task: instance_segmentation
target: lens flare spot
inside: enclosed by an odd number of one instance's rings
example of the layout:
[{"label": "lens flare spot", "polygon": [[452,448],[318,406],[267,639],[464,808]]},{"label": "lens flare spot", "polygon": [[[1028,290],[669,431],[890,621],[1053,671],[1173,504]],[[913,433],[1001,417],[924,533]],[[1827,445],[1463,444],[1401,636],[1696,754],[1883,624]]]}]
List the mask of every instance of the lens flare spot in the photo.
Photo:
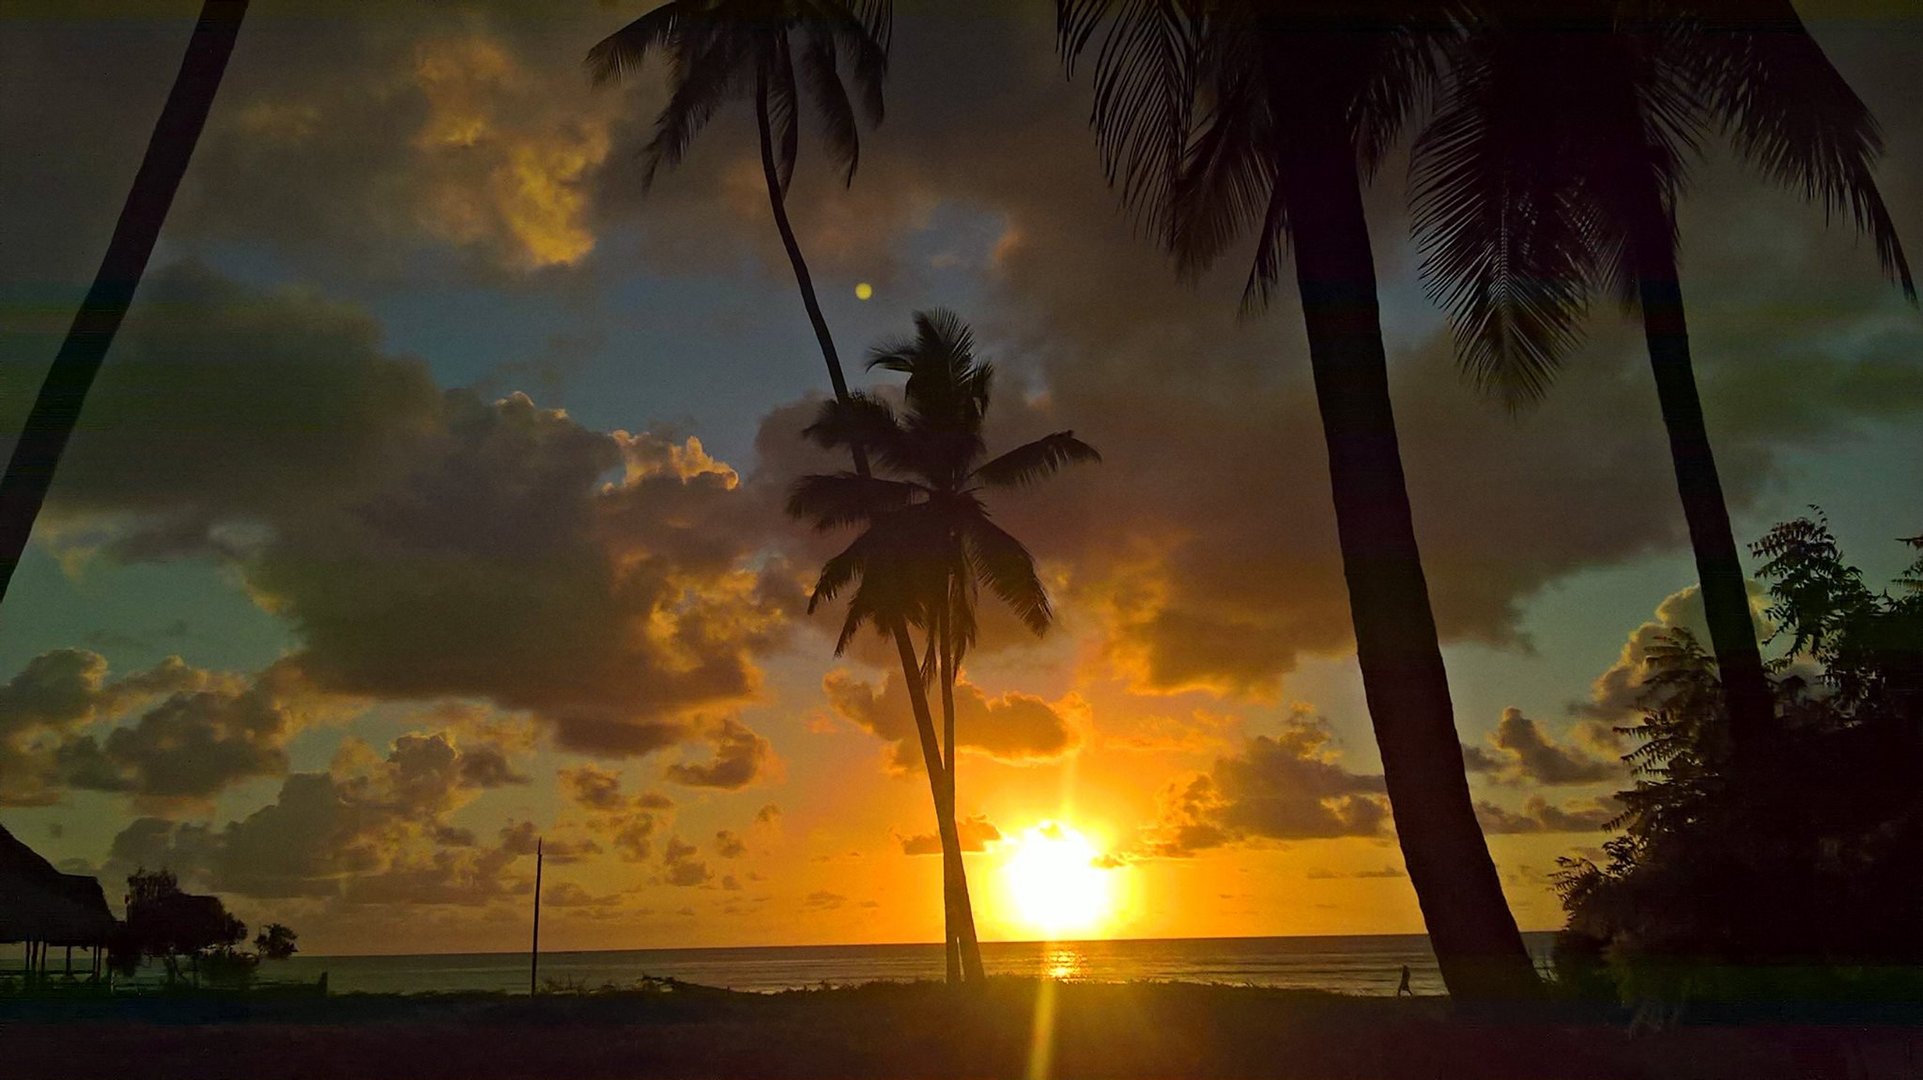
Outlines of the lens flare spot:
[{"label": "lens flare spot", "polygon": [[854,293],[857,299],[863,301],[870,300],[874,294],[874,290],[871,284],[866,282],[859,282],[854,289]]}]

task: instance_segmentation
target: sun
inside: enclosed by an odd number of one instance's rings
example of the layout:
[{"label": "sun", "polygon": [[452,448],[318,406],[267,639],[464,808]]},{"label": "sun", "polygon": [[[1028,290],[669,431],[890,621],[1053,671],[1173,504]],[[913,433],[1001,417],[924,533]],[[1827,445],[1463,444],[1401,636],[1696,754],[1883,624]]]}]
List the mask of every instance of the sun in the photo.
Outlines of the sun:
[{"label": "sun", "polygon": [[1004,888],[1021,922],[1031,930],[1051,939],[1095,932],[1111,919],[1114,903],[1111,882],[1113,872],[1097,864],[1101,853],[1080,833],[1063,823],[1045,822],[1024,831],[1015,840],[1015,849],[1000,871]]}]

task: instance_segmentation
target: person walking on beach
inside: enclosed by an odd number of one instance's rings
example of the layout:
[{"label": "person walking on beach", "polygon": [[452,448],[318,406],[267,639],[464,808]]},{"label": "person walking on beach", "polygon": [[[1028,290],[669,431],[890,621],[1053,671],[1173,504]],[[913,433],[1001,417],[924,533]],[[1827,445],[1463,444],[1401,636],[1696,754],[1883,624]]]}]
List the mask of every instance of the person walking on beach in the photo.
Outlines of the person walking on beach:
[{"label": "person walking on beach", "polygon": [[1398,997],[1406,995],[1413,996],[1411,985],[1411,968],[1405,964],[1401,969],[1399,984],[1396,993]]}]

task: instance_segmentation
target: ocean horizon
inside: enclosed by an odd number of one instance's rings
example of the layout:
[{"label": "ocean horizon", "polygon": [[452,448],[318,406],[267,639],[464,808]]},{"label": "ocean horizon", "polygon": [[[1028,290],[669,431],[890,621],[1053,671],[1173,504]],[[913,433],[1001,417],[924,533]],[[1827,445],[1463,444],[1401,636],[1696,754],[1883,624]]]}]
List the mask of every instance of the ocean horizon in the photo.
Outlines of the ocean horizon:
[{"label": "ocean horizon", "polygon": [[[1439,994],[1445,992],[1426,934],[1265,937],[1145,938],[1068,941],[983,941],[983,962],[990,974],[1105,982],[1176,981],[1319,990],[1368,995],[1394,995],[1406,964],[1415,994]],[[538,968],[541,984],[572,989],[631,986],[648,976],[743,991],[766,992],[881,981],[940,980],[945,960],[938,942],[854,945],[798,945],[542,952]],[[301,956],[266,965],[263,976],[274,981],[312,981],[324,974],[333,993],[527,992],[530,960],[526,952]],[[1539,964],[1546,961],[1554,932],[1527,932],[1523,939]]]}]

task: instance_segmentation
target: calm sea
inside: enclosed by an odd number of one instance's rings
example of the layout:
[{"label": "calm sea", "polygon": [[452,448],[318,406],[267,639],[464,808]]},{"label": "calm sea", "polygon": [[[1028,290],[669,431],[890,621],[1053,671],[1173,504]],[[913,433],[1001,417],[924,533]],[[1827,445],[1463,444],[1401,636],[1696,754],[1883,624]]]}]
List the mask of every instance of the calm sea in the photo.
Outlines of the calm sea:
[{"label": "calm sea", "polygon": [[[1419,994],[1440,994],[1443,989],[1426,936],[1387,936],[1158,939],[1070,942],[993,942],[982,945],[984,963],[990,973],[1101,981],[1166,980],[1320,989],[1356,994],[1394,994],[1403,965],[1412,970],[1412,988]],[[943,954],[936,944],[674,949],[542,953],[541,979],[590,988],[630,985],[644,976],[669,977],[704,985],[754,992],[888,980],[935,980],[943,976]],[[326,972],[331,992],[526,991],[529,981],[527,954],[440,954],[407,956],[298,957],[269,967],[269,979],[309,981]],[[1539,964],[1547,956],[1553,934],[1523,935]]]}]

